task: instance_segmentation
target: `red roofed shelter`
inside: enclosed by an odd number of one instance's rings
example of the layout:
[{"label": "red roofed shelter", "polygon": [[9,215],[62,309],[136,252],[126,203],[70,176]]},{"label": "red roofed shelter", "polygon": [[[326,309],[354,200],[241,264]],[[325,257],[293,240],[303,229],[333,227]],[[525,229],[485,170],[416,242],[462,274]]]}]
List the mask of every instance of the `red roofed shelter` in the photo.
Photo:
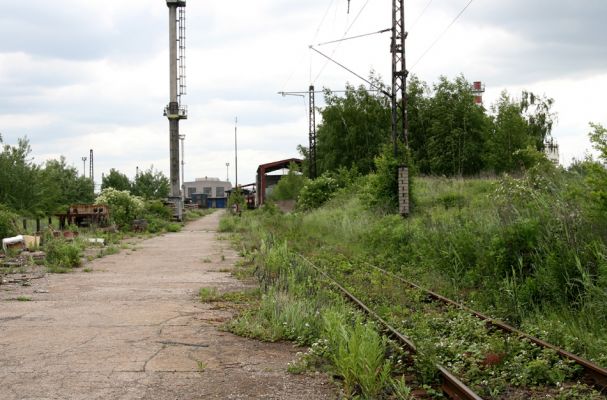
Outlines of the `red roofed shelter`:
[{"label": "red roofed shelter", "polygon": [[268,177],[267,174],[278,170],[288,168],[291,163],[294,163],[298,165],[302,165],[302,159],[292,158],[260,165],[257,170],[257,176],[256,180],[257,188],[257,208],[265,203],[266,193],[267,188],[276,184],[281,177],[276,178]]}]

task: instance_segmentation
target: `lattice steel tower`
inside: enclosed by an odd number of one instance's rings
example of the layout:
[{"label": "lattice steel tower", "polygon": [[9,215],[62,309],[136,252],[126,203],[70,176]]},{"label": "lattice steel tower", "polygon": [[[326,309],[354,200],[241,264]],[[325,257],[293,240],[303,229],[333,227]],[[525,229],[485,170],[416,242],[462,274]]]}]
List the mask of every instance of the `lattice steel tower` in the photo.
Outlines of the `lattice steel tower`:
[{"label": "lattice steel tower", "polygon": [[317,176],[316,139],[316,120],[315,93],[315,89],[314,85],[310,85],[309,88],[309,158],[309,177],[314,180]]},{"label": "lattice steel tower", "polygon": [[[170,197],[180,203],[181,194],[180,192],[179,137],[179,121],[183,119],[187,119],[187,107],[182,104],[182,98],[186,93],[185,54],[185,11],[186,1],[176,0],[165,0],[169,9],[169,33],[170,55],[170,100],[168,106],[165,107],[164,114],[169,119],[170,133],[170,186],[171,188]],[[181,204],[177,204],[179,217],[181,214]]]},{"label": "lattice steel tower", "polygon": [[394,154],[396,159],[403,164],[398,167],[398,174],[399,208],[401,215],[405,216],[409,214],[408,172],[406,154],[401,158],[398,153],[398,143],[401,139],[406,150],[408,148],[408,125],[407,104],[406,83],[408,72],[406,68],[405,43],[407,36],[405,29],[404,0],[393,0],[392,15],[392,40],[391,44],[392,62],[392,88],[391,92],[392,114],[392,137],[394,145]]}]

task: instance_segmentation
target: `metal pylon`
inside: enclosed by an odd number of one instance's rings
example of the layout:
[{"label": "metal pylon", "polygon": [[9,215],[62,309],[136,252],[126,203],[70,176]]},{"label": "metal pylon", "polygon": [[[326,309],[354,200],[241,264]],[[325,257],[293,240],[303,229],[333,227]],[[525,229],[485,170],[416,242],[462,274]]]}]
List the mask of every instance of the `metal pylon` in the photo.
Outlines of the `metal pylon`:
[{"label": "metal pylon", "polygon": [[312,179],[316,178],[317,174],[316,145],[316,127],[315,116],[316,112],[315,103],[315,90],[314,85],[310,85],[309,90],[309,177]]},{"label": "metal pylon", "polygon": [[409,203],[409,175],[407,155],[399,156],[398,147],[399,140],[404,144],[405,149],[408,149],[408,125],[407,104],[406,83],[408,72],[406,69],[405,42],[407,37],[407,33],[405,29],[404,6],[404,0],[393,0],[392,15],[392,40],[391,44],[392,62],[392,88],[391,92],[392,114],[392,136],[394,148],[394,154],[395,158],[399,164],[397,174],[399,206],[399,211],[401,215],[405,216],[409,215],[410,210]]}]

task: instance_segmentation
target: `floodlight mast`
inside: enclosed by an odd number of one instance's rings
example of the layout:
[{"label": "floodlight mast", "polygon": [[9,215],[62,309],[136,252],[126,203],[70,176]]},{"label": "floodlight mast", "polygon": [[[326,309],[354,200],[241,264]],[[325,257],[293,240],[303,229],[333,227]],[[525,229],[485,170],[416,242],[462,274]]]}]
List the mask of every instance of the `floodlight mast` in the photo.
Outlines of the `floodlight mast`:
[{"label": "floodlight mast", "polygon": [[187,119],[187,108],[181,104],[182,96],[186,94],[185,83],[185,11],[186,1],[182,0],[165,0],[169,10],[169,34],[170,78],[170,99],[169,104],[165,107],[164,114],[169,119],[170,143],[170,198],[175,204],[177,218],[181,220],[182,210],[180,185],[179,144],[180,137],[179,130],[179,121],[182,119]]}]

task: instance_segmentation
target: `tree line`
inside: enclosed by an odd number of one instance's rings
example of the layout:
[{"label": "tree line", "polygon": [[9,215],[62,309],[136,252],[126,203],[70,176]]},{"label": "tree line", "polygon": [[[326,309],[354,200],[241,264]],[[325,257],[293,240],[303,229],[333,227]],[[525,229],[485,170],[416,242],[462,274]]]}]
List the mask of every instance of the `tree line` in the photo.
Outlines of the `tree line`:
[{"label": "tree line", "polygon": [[5,144],[0,135],[0,204],[24,216],[46,216],[65,211],[66,206],[76,203],[91,203],[94,199],[94,189],[92,180],[80,175],[75,167],[67,165],[64,157],[47,161],[42,164],[34,164],[31,154],[31,148],[27,138],[19,139],[16,145]]},{"label": "tree line", "polygon": [[[442,77],[431,86],[413,75],[408,84],[409,146],[409,162],[419,173],[429,175],[468,176],[486,172],[500,173],[518,170],[541,155],[547,142],[551,139],[551,133],[556,117],[552,109],[554,99],[524,91],[518,99],[504,91],[498,100],[488,108],[475,104],[472,86],[462,75],[452,80]],[[384,151],[389,151],[391,140],[391,116],[390,99],[383,94],[388,88],[372,74],[371,79],[378,90],[369,90],[363,86],[357,87],[347,85],[345,96],[338,96],[329,90],[325,91],[325,107],[320,110],[322,121],[317,128],[317,167],[319,172],[336,171],[340,168],[356,169],[361,175],[375,170],[375,159]],[[300,146],[300,152],[307,158],[307,148]]]},{"label": "tree line", "polygon": [[[31,155],[32,150],[28,138],[20,138],[16,145],[5,144],[0,134],[0,207],[11,210],[23,216],[42,217],[65,212],[71,204],[86,203],[93,203],[96,197],[93,182],[90,178],[80,174],[76,168],[67,164],[63,155],[58,159],[52,159],[40,164],[35,163]],[[102,189],[112,187],[119,190],[127,190],[132,194],[147,199],[162,199],[169,195],[169,181],[167,177],[152,167],[138,174],[132,182],[124,174],[113,168],[103,179]]]}]

